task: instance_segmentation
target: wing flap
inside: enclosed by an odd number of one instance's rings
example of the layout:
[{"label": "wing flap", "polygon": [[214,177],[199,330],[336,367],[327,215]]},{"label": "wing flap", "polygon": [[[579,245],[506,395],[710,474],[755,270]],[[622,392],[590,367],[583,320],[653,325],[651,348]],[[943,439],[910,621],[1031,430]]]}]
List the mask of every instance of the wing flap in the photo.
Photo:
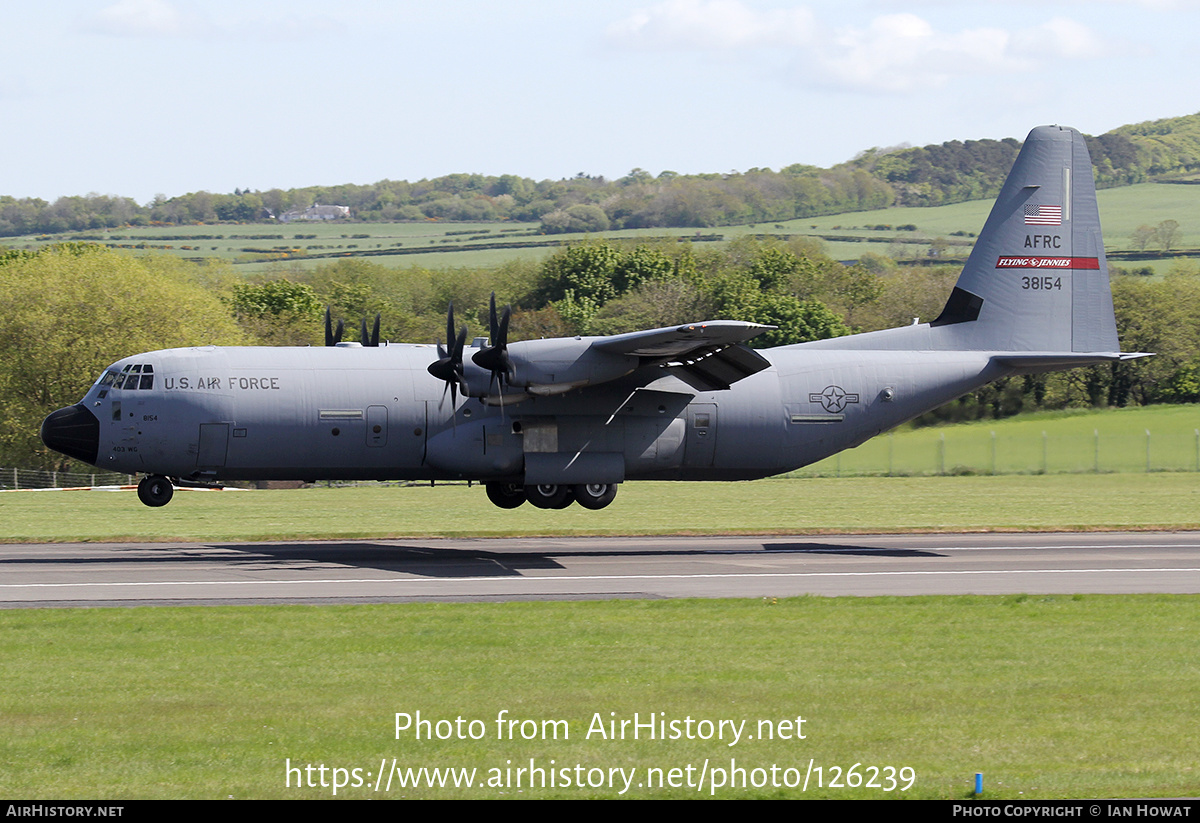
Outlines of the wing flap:
[{"label": "wing flap", "polygon": [[746,341],[766,331],[777,327],[738,321],[707,321],[701,323],[689,324],[676,327],[640,331],[600,338],[592,344],[592,348],[599,351],[650,358],[666,358],[675,359],[689,355],[699,355],[704,352]]},{"label": "wing flap", "polygon": [[728,346],[670,367],[671,371],[698,390],[709,391],[728,390],[732,384],[767,368],[772,364],[754,350],[740,344]]}]

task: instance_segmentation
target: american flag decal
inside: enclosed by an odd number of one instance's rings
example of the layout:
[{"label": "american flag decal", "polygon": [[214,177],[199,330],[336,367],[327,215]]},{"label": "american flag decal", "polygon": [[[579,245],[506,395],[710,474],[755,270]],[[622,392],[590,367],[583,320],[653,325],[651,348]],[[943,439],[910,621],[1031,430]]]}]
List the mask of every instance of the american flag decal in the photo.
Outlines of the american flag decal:
[{"label": "american flag decal", "polygon": [[1024,210],[1024,225],[1046,225],[1057,226],[1062,224],[1062,207],[1046,205],[1025,205]]}]

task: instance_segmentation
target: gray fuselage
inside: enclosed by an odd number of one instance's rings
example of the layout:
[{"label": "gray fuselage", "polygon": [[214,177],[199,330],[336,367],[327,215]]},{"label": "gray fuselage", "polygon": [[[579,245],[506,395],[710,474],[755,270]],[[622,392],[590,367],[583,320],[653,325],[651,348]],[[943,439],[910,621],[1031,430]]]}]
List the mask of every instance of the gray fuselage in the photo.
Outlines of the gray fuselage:
[{"label": "gray fuselage", "polygon": [[148,367],[154,379],[133,390],[95,384],[80,404],[101,422],[96,464],[102,468],[199,480],[456,479],[544,482],[539,472],[561,482],[618,482],[636,479],[720,480],[751,479],[789,471],[849,448],[1012,370],[992,363],[988,352],[848,351],[801,345],[762,351],[772,366],[723,391],[697,392],[666,369],[646,369],[617,380],[551,397],[531,397],[502,406],[460,398],[454,414],[443,383],[427,374],[434,347],[402,344],[367,348],[192,348],[149,352],[117,362],[108,372]]}]

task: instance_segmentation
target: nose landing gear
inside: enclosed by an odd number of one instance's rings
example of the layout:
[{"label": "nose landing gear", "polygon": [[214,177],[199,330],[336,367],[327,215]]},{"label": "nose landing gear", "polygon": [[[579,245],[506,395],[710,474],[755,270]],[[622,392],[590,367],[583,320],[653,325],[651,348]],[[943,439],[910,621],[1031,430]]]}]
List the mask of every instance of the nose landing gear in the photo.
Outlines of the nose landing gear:
[{"label": "nose landing gear", "polygon": [[516,508],[526,502],[526,495],[524,486],[517,484],[494,482],[487,482],[485,486],[489,500],[498,507],[506,509]]},{"label": "nose landing gear", "polygon": [[160,507],[166,505],[173,498],[173,486],[170,480],[164,476],[154,475],[148,475],[139,482],[137,490],[139,498],[144,505],[151,507]]}]

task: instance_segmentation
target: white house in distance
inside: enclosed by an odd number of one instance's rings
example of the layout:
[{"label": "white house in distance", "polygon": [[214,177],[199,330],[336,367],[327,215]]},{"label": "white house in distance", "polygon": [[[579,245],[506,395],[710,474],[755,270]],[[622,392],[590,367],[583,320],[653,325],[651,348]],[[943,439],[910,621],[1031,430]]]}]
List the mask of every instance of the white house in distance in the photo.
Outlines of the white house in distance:
[{"label": "white house in distance", "polygon": [[316,204],[304,210],[290,210],[280,215],[278,219],[282,222],[307,221],[327,221],[350,217],[350,208],[346,206]]}]

